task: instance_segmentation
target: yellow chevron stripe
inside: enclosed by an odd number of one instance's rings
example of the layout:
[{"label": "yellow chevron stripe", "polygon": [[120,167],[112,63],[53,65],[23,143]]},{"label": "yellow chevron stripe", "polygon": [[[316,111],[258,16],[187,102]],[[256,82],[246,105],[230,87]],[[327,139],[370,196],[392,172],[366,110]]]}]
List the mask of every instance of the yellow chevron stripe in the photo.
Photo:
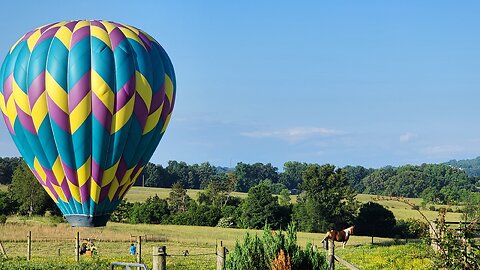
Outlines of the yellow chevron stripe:
[{"label": "yellow chevron stripe", "polygon": [[20,108],[23,111],[29,115],[31,115],[31,113],[28,96],[25,92],[22,91],[18,84],[17,84],[15,79],[13,79],[13,90],[12,97],[14,98],[15,102]]},{"label": "yellow chevron stripe", "polygon": [[107,21],[101,21],[101,22],[105,27],[109,35],[115,28],[117,28],[116,26]]},{"label": "yellow chevron stripe", "polygon": [[127,170],[120,183],[118,184],[123,185],[130,182],[130,177],[135,167],[132,168]]},{"label": "yellow chevron stripe", "polygon": [[64,180],[65,176],[63,169],[63,167],[61,163],[60,157],[58,156],[54,163],[52,167],[52,170],[55,176],[55,177],[60,185],[61,185]]},{"label": "yellow chevron stripe", "polygon": [[136,79],[136,88],[137,92],[141,97],[146,105],[147,109],[147,111],[150,111],[150,108],[152,100],[152,90],[150,85],[146,78],[140,72],[136,71],[135,73]]},{"label": "yellow chevron stripe", "polygon": [[64,26],[61,26],[55,34],[55,36],[58,40],[62,42],[66,49],[67,47],[67,50],[70,46],[72,34],[72,31],[68,28]]},{"label": "yellow chevron stripe", "polygon": [[143,44],[143,43],[140,39],[137,34],[136,34],[128,28],[123,27],[119,27],[120,31],[124,34],[126,38],[128,38],[132,39],[136,41],[144,47],[146,51],[146,47]]},{"label": "yellow chevron stripe", "polygon": [[10,97],[6,105],[6,114],[9,119],[11,126],[14,127],[14,124],[17,117],[17,112],[16,110],[14,98]]},{"label": "yellow chevron stripe", "polygon": [[112,182],[115,176],[116,171],[118,167],[120,160],[120,158],[113,166],[104,171],[103,177],[101,185],[103,187],[107,186],[110,182]]},{"label": "yellow chevron stripe", "polygon": [[79,21],[78,24],[77,22],[74,28],[73,33],[77,31],[81,28],[90,26],[90,22],[85,20],[81,20],[83,21]]},{"label": "yellow chevron stripe", "polygon": [[112,122],[111,134],[113,134],[119,130],[127,123],[131,116],[133,112],[135,96],[132,96],[131,98],[124,107],[119,110],[118,112],[113,115]]},{"label": "yellow chevron stripe", "polygon": [[88,93],[77,106],[70,114],[69,116],[72,134],[77,131],[91,113],[91,92],[88,92]]},{"label": "yellow chevron stripe", "polygon": [[162,129],[161,133],[164,133],[165,132],[170,120],[172,114],[170,113],[167,117]]},{"label": "yellow chevron stripe", "polygon": [[143,170],[144,168],[144,166],[142,166],[133,177],[131,177],[130,185],[133,185]]},{"label": "yellow chevron stripe", "polygon": [[112,114],[114,109],[115,95],[108,85],[98,73],[94,70],[92,70],[91,74],[91,78],[92,90],[95,94],[102,102],[108,110],[109,110]]},{"label": "yellow chevron stripe", "polygon": [[127,28],[131,31],[133,32],[138,36],[140,32],[139,31],[139,30],[134,27],[130,26],[131,25],[121,24],[123,27]]},{"label": "yellow chevron stripe", "polygon": [[133,185],[129,184],[124,184],[126,185],[122,186],[121,192],[120,190],[118,197],[119,195],[119,198],[123,198],[123,197],[126,193],[131,187]]},{"label": "yellow chevron stripe", "polygon": [[79,185],[79,187],[83,186],[91,176],[91,157],[89,157],[85,163],[78,169],[77,170],[77,177]]},{"label": "yellow chevron stripe", "polygon": [[164,104],[163,102],[162,105],[153,113],[148,116],[144,130],[142,134],[143,135],[149,132],[155,128],[159,121]]},{"label": "yellow chevron stripe", "polygon": [[79,203],[81,203],[81,199],[79,189],[79,187],[73,184],[69,181],[66,183],[68,183],[69,189],[71,193],[73,198]]},{"label": "yellow chevron stripe", "polygon": [[113,181],[109,189],[108,196],[110,200],[110,201],[114,199],[113,198],[119,186],[118,181],[114,180],[116,181]]},{"label": "yellow chevron stripe", "polygon": [[47,193],[54,201],[56,203],[58,203],[58,200],[53,194],[48,187],[44,187],[44,189]]},{"label": "yellow chevron stripe", "polygon": [[34,159],[34,168],[37,173],[40,177],[44,184],[46,184],[46,175],[37,158],[35,156]]},{"label": "yellow chevron stripe", "polygon": [[40,126],[44,120],[47,115],[48,111],[46,99],[46,92],[44,91],[39,98],[32,108],[32,112],[31,114],[34,125],[37,132],[39,131]]},{"label": "yellow chevron stripe", "polygon": [[52,185],[59,197],[63,202],[67,202],[68,204],[68,202],[64,193],[61,187],[53,184]]},{"label": "yellow chevron stripe", "polygon": [[91,36],[96,37],[102,41],[106,45],[112,50],[110,38],[108,34],[104,29],[97,26],[92,25],[91,28]]},{"label": "yellow chevron stripe", "polygon": [[45,80],[46,88],[48,95],[59,108],[63,111],[68,114],[68,96],[66,91],[59,85],[48,71],[47,70]]},{"label": "yellow chevron stripe", "polygon": [[173,88],[173,84],[169,76],[167,75],[165,75],[165,92],[170,103],[171,105],[173,98],[173,94],[174,90]]},{"label": "yellow chevron stripe", "polygon": [[90,196],[92,200],[96,203],[100,202],[99,201],[100,193],[101,192],[101,188],[96,182],[92,180],[91,182],[90,189]]},{"label": "yellow chevron stripe", "polygon": [[41,34],[40,29],[37,29],[27,40],[27,44],[30,51],[31,53],[33,49],[38,40],[41,36]]},{"label": "yellow chevron stripe", "polygon": [[0,91],[0,109],[5,115],[6,113],[6,108],[4,96]]}]

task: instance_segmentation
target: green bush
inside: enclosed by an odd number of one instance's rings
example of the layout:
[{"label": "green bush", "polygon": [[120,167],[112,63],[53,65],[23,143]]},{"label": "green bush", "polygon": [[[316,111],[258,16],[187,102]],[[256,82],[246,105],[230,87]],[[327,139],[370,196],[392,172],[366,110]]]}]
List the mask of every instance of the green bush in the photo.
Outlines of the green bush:
[{"label": "green bush", "polygon": [[422,238],[428,235],[428,224],[419,220],[408,218],[410,219],[404,220],[398,220],[395,226],[394,231],[394,235],[401,238],[408,239]]},{"label": "green bush", "polygon": [[243,243],[237,242],[233,251],[228,254],[225,269],[228,270],[268,270],[272,269],[272,263],[283,250],[291,264],[291,270],[316,270],[327,269],[327,263],[324,254],[314,251],[311,245],[308,245],[303,251],[297,244],[296,228],[294,224],[289,224],[286,234],[281,231],[277,233],[272,232],[268,227],[265,228],[262,236],[260,238],[258,235],[252,236],[248,233],[246,233]]},{"label": "green bush", "polygon": [[5,224],[7,219],[7,216],[3,214],[0,214],[0,224]]}]

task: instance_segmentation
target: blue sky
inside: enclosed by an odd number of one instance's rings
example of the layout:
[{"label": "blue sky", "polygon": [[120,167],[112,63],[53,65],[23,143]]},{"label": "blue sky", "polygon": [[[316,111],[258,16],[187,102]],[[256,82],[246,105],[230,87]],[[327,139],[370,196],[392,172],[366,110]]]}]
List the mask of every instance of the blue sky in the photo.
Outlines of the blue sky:
[{"label": "blue sky", "polygon": [[[281,169],[284,162],[294,160],[314,163],[373,167],[438,162],[480,156],[480,16],[480,1],[208,1],[197,1],[14,1],[3,3],[0,13],[0,51],[2,59],[12,44],[27,31],[50,22],[74,19],[105,19],[133,25],[146,31],[160,42],[170,56],[175,67],[177,79],[177,98],[171,123],[151,162],[165,164],[169,160],[181,160],[191,163],[209,162],[221,166],[233,166],[238,162],[270,162]],[[0,127],[0,156],[18,156],[17,152],[3,123]]]}]

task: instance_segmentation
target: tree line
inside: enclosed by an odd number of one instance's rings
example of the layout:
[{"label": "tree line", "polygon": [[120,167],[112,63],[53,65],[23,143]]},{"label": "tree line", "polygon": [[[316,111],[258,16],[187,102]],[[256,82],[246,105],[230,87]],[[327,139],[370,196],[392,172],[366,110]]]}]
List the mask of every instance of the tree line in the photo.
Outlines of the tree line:
[{"label": "tree line", "polygon": [[[454,204],[464,199],[469,192],[476,191],[480,184],[479,177],[470,176],[462,169],[454,167],[448,164],[423,164],[421,165],[406,165],[398,167],[386,167],[377,169],[367,168],[360,166],[346,166],[341,169],[346,180],[357,193],[365,193],[377,195],[423,198],[425,202],[447,204]],[[247,192],[252,187],[264,182],[270,183],[274,193],[277,194],[285,188],[295,193],[302,191],[303,180],[302,175],[310,164],[293,161],[289,161],[284,164],[282,173],[270,163],[265,164],[261,163],[248,164],[241,162],[231,169],[215,167],[207,163],[189,165],[184,162],[170,161],[165,168],[161,165],[147,164],[144,170],[145,186],[170,188],[175,183],[181,183],[183,187],[190,189],[205,189],[211,181],[230,182],[234,191]]]},{"label": "tree line", "polygon": [[[472,191],[478,191],[480,184],[479,177],[468,175],[466,170],[452,166],[453,162],[442,164],[406,165],[398,167],[389,166],[377,169],[367,168],[360,166],[344,166],[341,170],[346,180],[355,192],[376,195],[412,197],[422,198],[428,203],[455,204],[464,199]],[[199,164],[188,164],[182,161],[169,161],[166,167],[158,164],[148,163],[145,167],[142,174],[137,180],[136,185],[144,185],[148,187],[154,187],[171,188],[174,183],[179,183],[186,189],[206,189],[211,182],[220,182],[227,183],[232,191],[247,192],[253,187],[261,183],[269,184],[274,194],[278,194],[284,189],[288,189],[292,193],[301,193],[303,181],[302,175],[310,164],[294,161],[285,162],[281,171],[270,163],[257,163],[251,164],[240,162],[233,168],[217,167],[207,162]],[[7,185],[11,183],[14,170],[22,162],[22,158],[0,158],[0,184]],[[470,160],[468,164],[474,164],[476,160]],[[458,161],[463,165],[468,161]]]}]

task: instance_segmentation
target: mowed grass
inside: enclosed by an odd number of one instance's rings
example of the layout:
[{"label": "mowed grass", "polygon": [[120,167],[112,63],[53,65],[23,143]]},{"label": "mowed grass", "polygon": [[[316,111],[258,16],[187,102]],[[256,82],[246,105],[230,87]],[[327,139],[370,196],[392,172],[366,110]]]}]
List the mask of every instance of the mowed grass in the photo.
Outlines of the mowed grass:
[{"label": "mowed grass", "polygon": [[[130,202],[144,202],[148,198],[157,195],[161,198],[164,199],[168,198],[169,194],[171,190],[170,188],[164,188],[142,187],[132,187],[128,192],[125,198]],[[187,193],[191,198],[196,199],[198,198],[198,194],[204,190],[188,189]],[[243,198],[247,196],[247,193],[236,192],[232,192],[232,196]]]},{"label": "mowed grass", "polygon": [[[406,204],[392,199],[392,197],[384,196],[380,196],[364,194],[358,194],[356,197],[359,202],[364,203],[369,201],[373,201],[378,203],[382,205],[391,211],[394,215],[396,219],[401,219],[405,220],[409,218],[419,219],[423,221],[425,220],[420,213],[416,210],[412,209],[412,207]],[[462,213],[450,212],[446,212],[446,221],[462,221]],[[426,218],[431,221],[435,220],[438,216],[438,211],[433,211],[421,209],[420,211],[424,214]],[[451,209],[455,210],[459,208],[458,206],[440,205],[428,204],[426,206],[427,209],[431,206],[435,206],[435,209],[444,208]],[[413,204],[420,207],[422,202],[422,198],[403,198]],[[381,198],[386,198],[386,200],[379,199]]]},{"label": "mowed grass", "polygon": [[[44,217],[37,217],[29,219],[14,217],[9,217],[6,225],[0,227],[0,240],[5,248],[9,257],[21,259],[26,257],[26,242],[28,231],[32,231],[32,251],[33,263],[48,260],[66,260],[73,261],[74,255],[74,241],[77,230],[82,239],[92,238],[98,248],[98,256],[109,261],[135,262],[135,256],[128,256],[128,249],[131,243],[135,241],[138,235],[146,236],[147,240],[142,245],[143,260],[151,267],[153,248],[165,245],[167,249],[167,254],[171,255],[167,260],[168,269],[178,270],[183,269],[201,270],[214,269],[216,260],[215,253],[215,247],[221,241],[229,250],[233,250],[236,241],[242,241],[246,232],[253,234],[262,234],[264,231],[254,230],[172,225],[125,224],[109,222],[105,228],[73,228],[65,223],[52,223],[51,219]],[[371,237],[352,236],[345,250],[337,248],[339,256],[354,257],[363,254],[363,260],[369,260],[365,253],[364,246],[370,246]],[[299,245],[304,247],[308,242],[318,246],[321,253],[326,251],[321,250],[321,241],[324,237],[324,233],[307,233],[299,232],[297,236]],[[393,239],[381,238],[374,238],[375,245],[381,246],[393,243]],[[393,256],[396,260],[400,260],[398,254],[392,251],[388,256]],[[181,256],[185,249],[189,251],[190,256]],[[377,251],[376,255],[388,260],[384,255],[377,255],[381,251]],[[90,260],[90,258],[82,256],[81,260]],[[365,267],[364,269],[383,269]],[[159,241],[147,241],[154,238]]]},{"label": "mowed grass", "polygon": [[[359,194],[356,197],[359,202],[364,203],[370,201],[374,201],[384,206],[394,213],[395,219],[406,219],[411,218],[424,220],[420,213],[416,210],[414,210],[408,205],[399,201],[389,200],[379,200],[380,197],[375,195]],[[156,195],[163,199],[168,198],[170,190],[169,188],[134,187],[126,194],[126,199],[131,202],[143,202],[149,197]],[[446,215],[446,221],[458,221],[462,220],[462,214],[458,213],[448,212]],[[431,221],[436,219],[438,215],[438,211],[422,210],[420,211]],[[190,189],[186,192],[192,199],[197,199],[199,193],[203,191]],[[418,206],[421,206],[422,198],[404,198],[410,202]],[[459,207],[444,205],[433,205],[437,210],[441,207],[449,208],[454,210]],[[244,198],[247,196],[247,193],[233,192],[232,196]],[[291,195],[292,203],[296,203],[296,195]],[[382,196],[382,198],[392,198],[387,196]],[[427,204],[426,209],[433,204]]]}]

